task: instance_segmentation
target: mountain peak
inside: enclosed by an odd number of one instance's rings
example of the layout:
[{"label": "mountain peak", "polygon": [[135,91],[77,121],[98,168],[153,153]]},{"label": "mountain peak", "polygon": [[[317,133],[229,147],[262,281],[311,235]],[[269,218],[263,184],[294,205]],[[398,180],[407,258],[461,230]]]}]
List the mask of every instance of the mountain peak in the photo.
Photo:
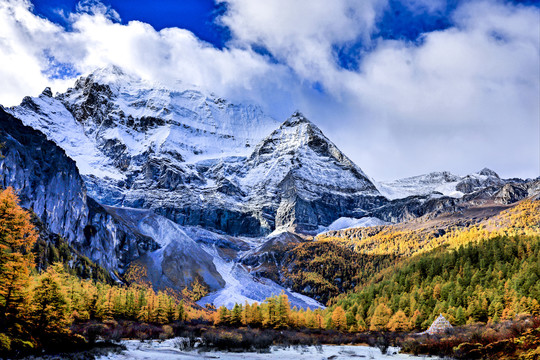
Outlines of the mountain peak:
[{"label": "mountain peak", "polygon": [[281,125],[282,129],[284,127],[296,127],[301,125],[306,124],[310,127],[318,130],[318,127],[308,119],[299,111],[297,110]]},{"label": "mountain peak", "polygon": [[42,92],[41,95],[48,97],[52,97],[53,95],[50,87],[46,87]]},{"label": "mountain peak", "polygon": [[476,174],[491,177],[499,178],[499,175],[494,171],[488,168],[483,168],[483,169],[477,172]]}]

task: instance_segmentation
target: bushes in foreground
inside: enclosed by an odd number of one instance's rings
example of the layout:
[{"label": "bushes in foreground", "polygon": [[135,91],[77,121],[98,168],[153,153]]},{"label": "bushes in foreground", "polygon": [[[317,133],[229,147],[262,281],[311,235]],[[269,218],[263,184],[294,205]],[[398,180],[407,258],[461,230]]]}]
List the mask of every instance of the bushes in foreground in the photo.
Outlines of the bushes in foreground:
[{"label": "bushes in foreground", "polygon": [[402,342],[402,350],[409,353],[442,356],[448,356],[459,359],[540,359],[540,318],[527,317],[514,321],[507,321],[496,324],[486,324],[469,325],[455,328],[450,332],[436,336],[409,337]]}]

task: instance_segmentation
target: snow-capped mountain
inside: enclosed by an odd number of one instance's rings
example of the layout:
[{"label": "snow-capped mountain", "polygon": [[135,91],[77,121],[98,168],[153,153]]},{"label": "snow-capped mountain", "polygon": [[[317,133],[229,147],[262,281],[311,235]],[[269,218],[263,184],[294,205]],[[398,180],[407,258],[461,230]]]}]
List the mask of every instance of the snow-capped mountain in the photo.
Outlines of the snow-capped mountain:
[{"label": "snow-capped mountain", "polygon": [[[168,89],[127,74],[117,67],[108,67],[81,78],[65,93],[53,97],[50,89],[46,89],[41,95],[35,98],[26,97],[20,106],[7,110],[26,124],[40,130],[65,150],[67,154],[75,160],[82,175],[87,177],[88,183],[105,181],[121,190],[129,187],[136,181],[145,181],[144,177],[136,179],[143,171],[152,171],[151,161],[166,162],[168,167],[185,173],[183,177],[196,181],[196,172],[191,165],[203,159],[229,156],[248,155],[252,147],[277,126],[278,122],[263,114],[259,107],[230,104],[222,99],[193,90]],[[104,203],[117,204],[123,199],[103,195],[95,197]]]},{"label": "snow-capped mountain", "polygon": [[359,219],[347,217],[342,217],[338,219],[331,224],[327,227],[323,227],[319,229],[319,234],[329,231],[333,231],[342,230],[353,228],[370,227],[375,226],[390,225],[391,223],[387,222],[375,217],[371,217],[367,217],[359,218]]},{"label": "snow-capped mountain", "polygon": [[189,285],[195,277],[202,279],[213,292],[198,303],[232,306],[233,302],[258,301],[284,290],[293,304],[304,307],[321,306],[316,301],[283,288],[280,265],[290,249],[305,241],[305,235],[344,228],[382,225],[452,212],[487,202],[509,204],[538,193],[538,182],[502,180],[488,168],[462,178],[444,171],[385,183],[375,183],[328,139],[316,125],[297,112],[281,124],[266,115],[257,106],[232,104],[213,95],[180,85],[173,89],[146,82],[112,66],[81,78],[65,93],[54,96],[48,88],[38,97],[26,97],[19,106],[7,110],[13,117],[0,108],[0,141],[4,146],[0,160],[0,178],[2,187],[13,186],[19,191],[22,205],[33,210],[47,228],[68,240],[75,248],[120,277],[131,264],[140,264],[147,270],[147,277],[156,288],[170,287],[179,290]]},{"label": "snow-capped mountain", "polygon": [[500,178],[497,173],[489,169],[485,168],[478,172],[461,177],[447,172],[433,172],[428,174],[411,177],[388,182],[382,182],[376,183],[378,189],[384,196],[391,200],[405,198],[409,196],[442,195],[456,198],[460,198],[465,195],[489,186],[499,186],[504,185],[505,181]]},{"label": "snow-capped mountain", "polygon": [[[315,231],[321,223],[328,224],[340,216],[362,216],[365,210],[375,206],[384,200],[373,184],[360,168],[351,161],[311,122],[300,113],[296,112],[258,145],[232,179],[247,194],[247,205],[260,214],[261,222],[267,222],[270,229],[293,228],[297,231]],[[270,222],[275,218],[275,224]]]},{"label": "snow-capped mountain", "polygon": [[151,210],[104,206],[87,196],[85,186],[74,162],[54,142],[47,140],[44,134],[23,124],[17,119],[7,114],[0,107],[0,139],[3,145],[0,161],[1,187],[14,186],[18,192],[22,206],[32,210],[48,229],[64,237],[73,246],[92,260],[109,270],[116,280],[129,265],[143,265],[146,277],[156,289],[172,288],[179,291],[192,283],[196,277],[200,278],[212,292],[200,301],[201,306],[207,303],[232,307],[235,302],[261,302],[266,298],[284,291],[288,294],[292,303],[298,306],[315,308],[323,305],[307,297],[290,291],[269,279],[257,277],[238,263],[243,254],[263,244],[266,239],[241,238],[222,235],[197,227],[183,227],[155,213]]},{"label": "snow-capped mountain", "polygon": [[67,155],[74,159],[83,177],[90,196],[103,205],[151,209],[181,225],[199,225],[233,235],[258,236],[269,233],[277,227],[297,226],[299,231],[315,231],[319,225],[325,226],[341,216],[361,217],[369,209],[385,201],[368,177],[327,139],[317,127],[298,113],[282,124],[267,116],[256,106],[231,104],[224,100],[195,90],[166,88],[146,82],[115,67],[110,67],[81,78],[66,92],[53,97],[49,88],[36,98],[25,97],[21,105],[8,110],[26,124],[40,130],[66,151]]}]

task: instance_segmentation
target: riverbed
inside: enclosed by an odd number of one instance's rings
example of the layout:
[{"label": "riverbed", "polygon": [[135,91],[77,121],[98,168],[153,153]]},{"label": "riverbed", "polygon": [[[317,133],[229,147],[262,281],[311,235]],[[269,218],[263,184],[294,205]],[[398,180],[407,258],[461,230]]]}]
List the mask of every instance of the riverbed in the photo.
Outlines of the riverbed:
[{"label": "riverbed", "polygon": [[[101,360],[126,360],[130,359],[139,360],[182,360],[209,359],[232,360],[240,359],[261,360],[277,360],[298,359],[321,360],[368,359],[381,360],[386,359],[405,360],[426,359],[426,357],[413,356],[402,354],[397,354],[397,348],[388,348],[388,354],[382,354],[378,348],[363,346],[337,345],[283,347],[273,346],[268,353],[247,352],[243,353],[212,351],[204,352],[196,350],[183,350],[183,339],[170,339],[164,341],[154,340],[150,341],[126,340],[121,342],[127,349],[118,354],[111,354],[97,358]],[[432,357],[428,359],[436,359]]]}]

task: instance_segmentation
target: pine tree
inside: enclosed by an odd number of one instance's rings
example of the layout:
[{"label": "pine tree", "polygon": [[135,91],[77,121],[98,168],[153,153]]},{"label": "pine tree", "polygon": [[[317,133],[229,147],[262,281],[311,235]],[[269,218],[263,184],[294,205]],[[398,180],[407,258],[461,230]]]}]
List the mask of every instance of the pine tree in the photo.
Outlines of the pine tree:
[{"label": "pine tree", "polygon": [[465,325],[466,321],[467,321],[463,307],[459,306],[456,312],[456,325]]},{"label": "pine tree", "polygon": [[166,313],[167,321],[168,323],[172,323],[175,320],[176,306],[175,302],[173,298],[169,296],[167,296],[166,299],[167,304],[166,307]]},{"label": "pine tree", "polygon": [[275,327],[280,328],[285,328],[289,326],[290,320],[290,306],[289,302],[288,297],[283,291],[277,299],[277,322]]},{"label": "pine tree", "polygon": [[251,305],[251,320],[250,324],[255,327],[259,327],[262,326],[263,322],[263,316],[260,305],[257,303],[255,303]]},{"label": "pine tree", "polygon": [[229,321],[230,325],[235,326],[240,326],[242,322],[242,306],[236,303],[230,313],[230,319]]},{"label": "pine tree", "polygon": [[332,313],[332,324],[335,329],[341,331],[346,331],[347,329],[347,324],[345,312],[341,306],[337,306]]},{"label": "pine tree", "polygon": [[389,322],[388,327],[391,331],[405,331],[410,329],[410,324],[404,311],[400,310],[398,310],[391,318]]},{"label": "pine tree", "polygon": [[69,332],[68,325],[68,306],[66,296],[61,287],[59,282],[57,273],[53,269],[49,269],[46,273],[41,276],[39,283],[33,290],[32,309],[32,315],[34,326],[37,330],[42,341],[57,341],[58,337]]},{"label": "pine tree", "polygon": [[246,300],[243,308],[242,315],[242,324],[245,325],[250,325],[252,321],[252,309],[250,305]]},{"label": "pine tree", "polygon": [[309,308],[308,308],[305,313],[305,321],[306,327],[313,329],[317,327],[315,316],[311,309]]},{"label": "pine tree", "polygon": [[181,300],[178,304],[177,306],[176,315],[177,320],[182,321],[186,320],[186,314],[183,300]]},{"label": "pine tree", "polygon": [[392,312],[390,308],[383,303],[380,303],[375,309],[375,311],[371,319],[370,326],[370,330],[373,330],[377,331],[386,330],[391,316],[392,316]]},{"label": "pine tree", "polygon": [[263,326],[269,327],[273,327],[273,328],[277,327],[279,322],[279,318],[278,314],[279,308],[276,297],[267,298],[264,305],[263,322]]},{"label": "pine tree", "polygon": [[29,275],[30,271],[34,266],[31,249],[37,238],[37,234],[30,220],[30,215],[18,205],[18,199],[13,189],[9,186],[6,190],[0,191],[0,332],[4,330],[19,316],[25,296],[25,291],[29,284]]},{"label": "pine tree", "polygon": [[135,294],[134,290],[131,286],[127,291],[126,293],[125,308],[126,318],[130,320],[136,320],[137,318],[138,311],[135,299]]},{"label": "pine tree", "polygon": [[200,276],[196,276],[192,284],[191,283],[192,290],[191,294],[192,294],[194,302],[199,300],[208,294],[209,290],[208,286],[206,285],[204,281]]},{"label": "pine tree", "polygon": [[168,300],[165,294],[161,292],[159,292],[157,297],[157,301],[155,313],[155,322],[159,323],[160,324],[166,324],[168,321]]},{"label": "pine tree", "polygon": [[214,324],[219,325],[230,325],[230,318],[228,309],[224,306],[222,306],[218,308],[218,310],[215,315]]},{"label": "pine tree", "polygon": [[368,329],[365,321],[363,317],[359,314],[357,314],[356,317],[356,327],[357,331],[363,332],[367,330]]}]

